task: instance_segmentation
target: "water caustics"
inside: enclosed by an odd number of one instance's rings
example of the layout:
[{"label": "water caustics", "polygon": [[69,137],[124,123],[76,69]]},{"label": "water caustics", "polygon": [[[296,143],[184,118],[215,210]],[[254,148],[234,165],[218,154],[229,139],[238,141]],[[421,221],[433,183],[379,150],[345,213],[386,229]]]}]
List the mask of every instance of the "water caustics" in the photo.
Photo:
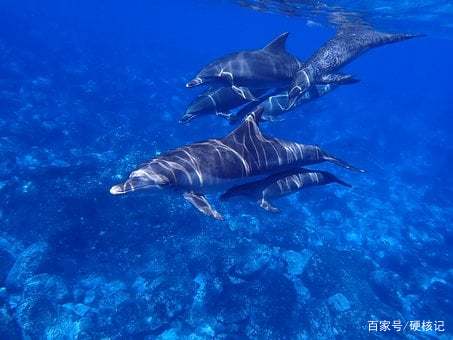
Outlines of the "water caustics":
[{"label": "water caustics", "polygon": [[438,1],[430,0],[402,1],[396,2],[389,0],[374,0],[360,1],[342,0],[338,1],[298,0],[293,1],[277,0],[233,0],[233,2],[256,11],[269,12],[290,16],[296,16],[306,19],[308,25],[336,25],[338,14],[351,21],[366,22],[379,29],[394,30],[411,30],[444,37],[450,39],[453,28],[453,4],[447,0]]},{"label": "water caustics", "polygon": [[[280,339],[452,338],[453,273],[451,267],[453,231],[452,116],[451,82],[453,45],[449,4],[444,1],[365,1],[163,1],[7,1],[0,11],[0,188],[2,199],[0,206],[0,339],[136,339],[140,340],[189,339]],[[388,38],[408,38],[422,33],[427,36],[379,46]],[[204,67],[220,61],[211,74],[199,74]],[[300,87],[293,106],[289,104],[291,88]],[[375,47],[368,38],[382,38]],[[282,60],[288,61],[291,67],[279,67]]]}]

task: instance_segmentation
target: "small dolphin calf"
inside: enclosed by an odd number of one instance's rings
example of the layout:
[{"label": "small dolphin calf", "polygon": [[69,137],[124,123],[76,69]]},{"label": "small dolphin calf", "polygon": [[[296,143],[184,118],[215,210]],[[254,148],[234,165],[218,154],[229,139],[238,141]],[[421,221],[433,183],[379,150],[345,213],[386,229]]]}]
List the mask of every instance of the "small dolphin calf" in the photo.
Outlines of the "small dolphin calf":
[{"label": "small dolphin calf", "polygon": [[364,172],[331,155],[314,145],[307,145],[266,137],[261,132],[258,125],[263,109],[259,108],[248,116],[241,125],[225,137],[220,139],[213,139],[188,145],[168,152],[155,158],[131,173],[128,180],[111,188],[110,193],[114,195],[127,193],[131,191],[154,188],[171,188],[184,194],[185,198],[201,212],[216,219],[223,219],[221,215],[210,205],[204,194],[208,190],[214,190],[219,187],[236,183],[258,176],[267,175],[296,167],[328,161],[351,170]]},{"label": "small dolphin calf", "polygon": [[342,82],[349,75],[337,74],[335,73],[338,69],[350,62],[366,51],[372,48],[417,37],[417,35],[407,34],[391,34],[375,31],[368,27],[363,25],[344,24],[340,27],[335,36],[331,39],[314,54],[296,74],[290,87],[289,96],[289,107],[295,104],[298,98],[313,84],[320,82],[321,79],[326,82]]},{"label": "small dolphin calf", "polygon": [[220,198],[226,200],[236,196],[247,196],[259,202],[260,206],[267,211],[274,212],[279,211],[269,201],[270,198],[279,197],[292,194],[308,187],[324,185],[331,183],[337,183],[348,187],[352,186],[339,179],[329,172],[297,168],[290,170],[275,174],[263,179],[234,187],[226,191]]},{"label": "small dolphin calf", "polygon": [[233,53],[212,62],[203,68],[194,79],[188,82],[186,86],[191,87],[203,84],[209,84],[216,87],[229,86],[242,97],[250,100],[254,99],[249,89],[265,89],[279,87],[288,87],[296,72],[301,68],[302,64],[298,59],[287,52],[285,48],[285,44],[289,33],[283,33],[263,48],[256,50]]}]

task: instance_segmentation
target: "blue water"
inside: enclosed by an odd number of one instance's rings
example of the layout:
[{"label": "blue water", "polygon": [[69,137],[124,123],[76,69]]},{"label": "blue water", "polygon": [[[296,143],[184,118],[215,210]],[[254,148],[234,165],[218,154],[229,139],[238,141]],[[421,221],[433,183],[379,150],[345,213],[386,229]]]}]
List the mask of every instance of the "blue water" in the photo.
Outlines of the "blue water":
[{"label": "blue water", "polygon": [[[453,101],[451,80],[453,76],[453,8],[446,1],[407,2],[369,1],[360,6],[345,0],[325,10],[285,2],[271,1],[97,1],[2,1],[0,7],[0,339],[355,339],[381,336],[385,338],[448,338],[452,336],[453,152]],[[317,144],[369,172],[359,175],[328,164],[312,168],[327,169],[353,185],[352,189],[335,186],[315,187],[275,201],[281,212],[271,215],[249,200],[239,199],[224,203],[213,194],[209,199],[226,219],[219,222],[201,214],[179,197],[163,190],[134,193],[119,197],[109,195],[109,187],[125,179],[132,170],[158,153],[192,142],[225,135],[233,128],[227,121],[215,116],[201,118],[186,126],[178,123],[188,104],[202,89],[185,89],[185,85],[206,62],[230,52],[261,47],[282,32],[289,31],[288,50],[304,60],[335,33],[328,19],[333,7],[369,21],[382,31],[424,33],[428,36],[371,50],[343,69],[361,80],[358,84],[342,87],[283,116],[283,121],[263,124],[262,129],[268,135],[309,144]],[[401,331],[375,332],[369,329],[370,321],[444,321],[444,331]]]}]

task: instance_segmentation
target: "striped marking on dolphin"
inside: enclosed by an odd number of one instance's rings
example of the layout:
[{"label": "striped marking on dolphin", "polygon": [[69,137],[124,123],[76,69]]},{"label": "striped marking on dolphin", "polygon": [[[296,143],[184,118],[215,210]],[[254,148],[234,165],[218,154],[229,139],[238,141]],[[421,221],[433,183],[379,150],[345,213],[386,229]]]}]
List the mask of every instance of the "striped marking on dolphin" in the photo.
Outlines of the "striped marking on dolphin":
[{"label": "striped marking on dolphin", "polygon": [[195,143],[172,150],[149,161],[133,172],[125,182],[115,185],[110,190],[111,194],[116,195],[144,189],[157,188],[170,188],[182,193],[186,200],[203,213],[216,219],[222,219],[221,215],[210,204],[205,196],[205,192],[218,191],[220,187],[235,185],[257,178],[301,166],[328,161],[353,171],[364,172],[337,158],[328,154],[317,145],[306,145],[264,136],[259,127],[260,118],[263,112],[263,108],[258,108],[245,118],[241,125],[225,137]]},{"label": "striped marking on dolphin", "polygon": [[[264,96],[261,100],[250,102],[239,109],[235,115],[229,115],[228,119],[233,123],[241,119],[247,114],[258,106],[262,106],[264,110],[262,119],[266,121],[271,121],[284,120],[281,116],[289,111],[287,108],[289,104],[289,94],[287,90],[281,90],[275,94]],[[312,86],[300,96],[295,104],[290,108],[292,109],[317,99],[329,93],[338,87],[339,85],[335,83],[317,84]],[[355,78],[350,78],[346,84],[356,84],[359,80]]]},{"label": "striped marking on dolphin", "polygon": [[236,92],[242,99],[254,100],[253,92],[249,89],[267,89],[275,87],[288,87],[296,72],[302,67],[302,63],[299,59],[287,52],[285,45],[289,33],[286,32],[277,37],[263,48],[247,51],[236,52],[217,59],[202,68],[193,80],[189,81],[185,87],[192,87],[207,84],[214,87],[219,87],[228,86]]}]

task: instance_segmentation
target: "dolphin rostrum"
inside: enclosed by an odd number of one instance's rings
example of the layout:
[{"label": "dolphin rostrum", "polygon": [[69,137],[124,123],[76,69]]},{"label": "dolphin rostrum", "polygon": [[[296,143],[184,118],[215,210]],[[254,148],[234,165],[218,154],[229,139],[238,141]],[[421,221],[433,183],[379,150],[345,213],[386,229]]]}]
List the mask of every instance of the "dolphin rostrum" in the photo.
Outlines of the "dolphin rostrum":
[{"label": "dolphin rostrum", "polygon": [[301,166],[327,161],[354,171],[364,172],[329,154],[316,145],[306,145],[263,136],[258,125],[263,109],[258,108],[248,116],[243,123],[232,132],[223,138],[204,141],[187,145],[168,152],[153,159],[131,173],[128,179],[123,183],[114,186],[109,190],[112,195],[122,194],[132,191],[156,187],[163,188],[172,188],[183,193],[185,198],[200,211],[207,215],[217,219],[223,218],[210,204],[204,195],[209,190],[214,190],[220,186],[235,185],[254,177],[268,175]]},{"label": "dolphin rostrum", "polygon": [[325,185],[331,183],[337,183],[351,188],[351,185],[339,179],[331,173],[325,171],[311,170],[300,168],[295,168],[290,170],[274,174],[263,179],[236,186],[231,188],[221,195],[221,200],[226,200],[236,196],[245,196],[256,200],[263,209],[272,212],[279,211],[269,201],[270,198],[280,197],[292,194],[308,187]]}]

